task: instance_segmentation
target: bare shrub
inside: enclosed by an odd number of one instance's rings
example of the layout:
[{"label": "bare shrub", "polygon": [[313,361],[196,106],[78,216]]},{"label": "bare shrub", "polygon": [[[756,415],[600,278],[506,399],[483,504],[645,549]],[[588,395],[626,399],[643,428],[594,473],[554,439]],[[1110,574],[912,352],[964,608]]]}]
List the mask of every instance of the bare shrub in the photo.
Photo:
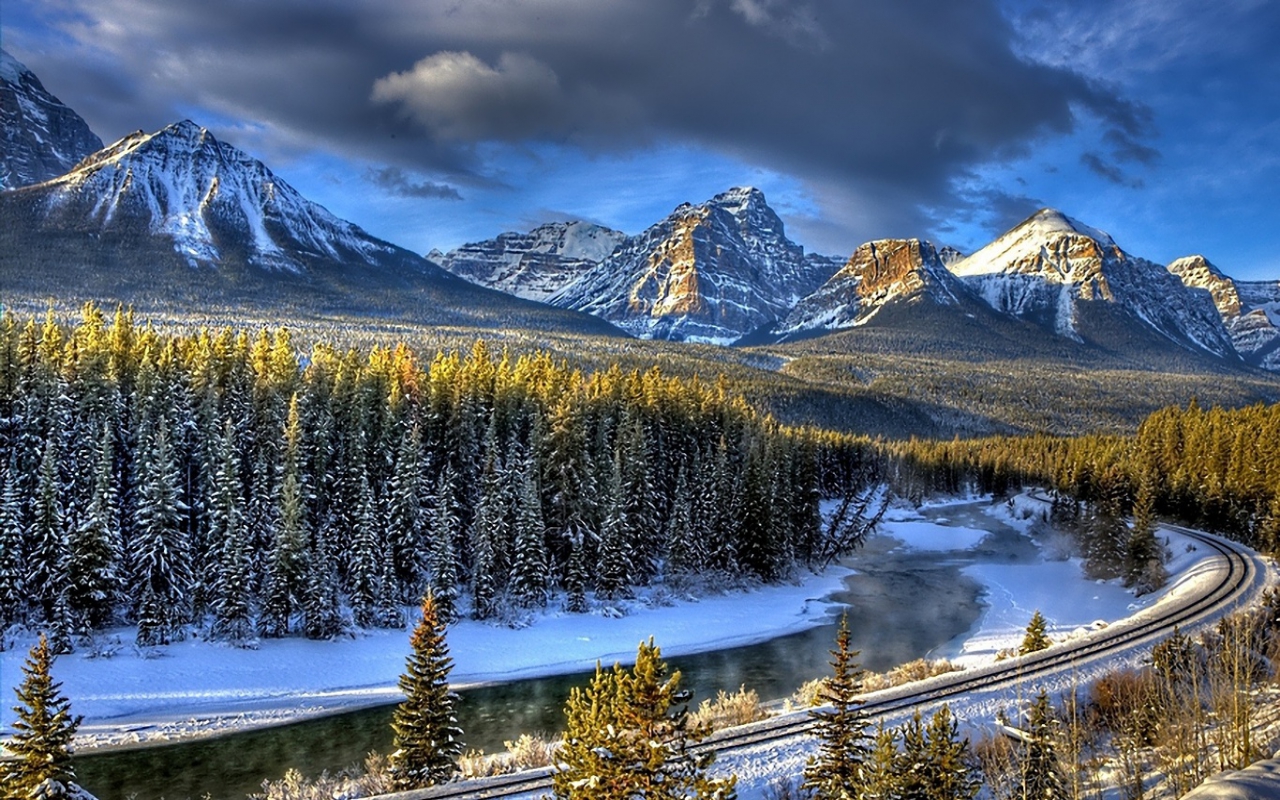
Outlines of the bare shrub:
[{"label": "bare shrub", "polygon": [[514,741],[504,741],[507,751],[490,755],[477,750],[468,751],[459,760],[459,770],[463,778],[476,778],[507,774],[527,770],[550,766],[554,764],[560,741],[558,737],[553,739],[542,735],[523,734]]},{"label": "bare shrub", "polygon": [[761,705],[759,697],[755,690],[746,690],[743,685],[736,693],[729,694],[720,689],[715,700],[704,700],[690,716],[690,722],[695,727],[706,725],[715,730],[746,724],[766,718],[767,714]]},{"label": "bare shrub", "polygon": [[386,756],[376,753],[369,753],[362,768],[354,766],[331,775],[326,771],[313,779],[307,778],[296,769],[289,769],[279,781],[263,781],[262,792],[249,795],[256,800],[333,800],[337,798],[360,798],[395,792],[390,774],[390,763]]},{"label": "bare shrub", "polygon": [[894,668],[885,673],[868,673],[864,678],[863,691],[875,691],[958,671],[964,669],[945,659],[930,660],[918,659]]}]

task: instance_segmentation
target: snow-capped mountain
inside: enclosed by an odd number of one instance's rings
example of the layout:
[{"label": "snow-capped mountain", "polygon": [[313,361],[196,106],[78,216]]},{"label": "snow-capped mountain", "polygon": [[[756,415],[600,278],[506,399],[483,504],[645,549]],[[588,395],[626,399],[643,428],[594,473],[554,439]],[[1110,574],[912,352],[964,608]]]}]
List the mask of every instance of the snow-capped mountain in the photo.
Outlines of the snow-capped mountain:
[{"label": "snow-capped mountain", "polygon": [[783,318],[793,306],[825,281],[835,263],[832,259],[807,258],[802,247],[786,238],[783,224],[757,188],[735,188],[699,205],[683,204],[662,221],[623,243],[603,262],[549,299],[553,304],[594,314],[639,337],[727,344]]},{"label": "snow-capped mountain", "polygon": [[1098,344],[1113,345],[1107,332],[1093,328],[1091,322],[1104,310],[1117,321],[1123,318],[1180,345],[1234,361],[1239,357],[1208,293],[1190,291],[1164,268],[1123,251],[1108,234],[1072,219],[1053,209],[1044,209],[978,251],[949,268],[995,310],[1046,325],[1060,335],[1080,341],[1101,339]]},{"label": "snow-capped mountain", "polygon": [[1192,289],[1203,289],[1209,292],[1232,339],[1234,347],[1246,361],[1268,370],[1280,370],[1280,282],[1238,282],[1223,273],[1203,256],[1196,255],[1176,260],[1168,265],[1167,270]]},{"label": "snow-capped mountain", "polygon": [[926,301],[939,305],[955,305],[972,297],[961,281],[949,272],[933,244],[917,239],[888,239],[866,243],[857,248],[846,264],[821,287],[798,304],[778,327],[778,332],[787,336],[806,331],[835,330],[862,325],[874,318],[881,309],[890,304]]},{"label": "snow-capped mountain", "polygon": [[79,115],[46,90],[34,73],[4,50],[0,48],[0,189],[14,188],[41,182],[65,173],[84,157],[102,148],[103,144]]},{"label": "snow-capped mountain", "polygon": [[544,301],[605,259],[628,238],[625,233],[583,221],[545,223],[528,233],[508,232],[489,240],[466,244],[443,255],[435,251],[427,256],[450,272],[470,282],[531,300]]},{"label": "snow-capped mountain", "polygon": [[188,120],[152,133],[136,132],[88,157],[64,176],[0,194],[0,284],[15,293],[78,293],[88,298],[152,302],[281,304],[342,313],[379,313],[441,323],[489,325],[522,321],[528,326],[617,333],[595,319],[532,303],[462,281],[414,253],[381,240],[310,201],[256,160]]}]

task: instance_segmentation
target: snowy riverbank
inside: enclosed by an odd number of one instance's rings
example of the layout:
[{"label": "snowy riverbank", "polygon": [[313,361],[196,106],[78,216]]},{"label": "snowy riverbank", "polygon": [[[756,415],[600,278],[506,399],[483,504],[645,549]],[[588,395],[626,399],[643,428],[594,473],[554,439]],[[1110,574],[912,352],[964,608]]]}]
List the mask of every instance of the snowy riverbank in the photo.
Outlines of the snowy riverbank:
[{"label": "snowy riverbank", "polygon": [[[79,743],[80,748],[160,743],[257,727],[399,700],[396,681],[407,653],[408,631],[378,631],[327,643],[300,639],[264,640],[256,651],[201,641],[187,641],[141,654],[131,646],[133,630],[122,629],[114,633],[124,643],[111,658],[91,658],[79,653],[59,658],[54,671],[84,722]],[[551,611],[518,630],[463,620],[449,629],[456,685],[469,685],[591,670],[598,658],[607,664],[633,657],[637,643],[653,634],[667,657],[755,643],[814,627],[829,619],[830,598],[852,571],[835,566],[822,575],[804,575],[800,583],[706,597],[625,603],[625,616],[602,613],[575,615]],[[1096,621],[1116,621],[1156,602],[1160,593],[1139,599],[1116,584],[1099,584],[1082,579],[1078,560],[1011,565],[973,564],[962,569],[984,586],[985,612],[972,629],[932,655],[951,657],[968,666],[989,662],[999,649],[1016,646],[1034,609],[1048,617],[1055,638],[1092,627]],[[980,546],[988,531],[926,519],[912,508],[895,508],[887,515],[881,531],[911,549],[961,553]],[[987,506],[985,512],[1025,533],[1036,505],[1025,501]],[[0,654],[0,690],[10,697],[18,681],[25,647]],[[1172,541],[1174,584],[1203,553],[1186,551],[1184,542]],[[976,498],[949,504],[971,506]]]}]

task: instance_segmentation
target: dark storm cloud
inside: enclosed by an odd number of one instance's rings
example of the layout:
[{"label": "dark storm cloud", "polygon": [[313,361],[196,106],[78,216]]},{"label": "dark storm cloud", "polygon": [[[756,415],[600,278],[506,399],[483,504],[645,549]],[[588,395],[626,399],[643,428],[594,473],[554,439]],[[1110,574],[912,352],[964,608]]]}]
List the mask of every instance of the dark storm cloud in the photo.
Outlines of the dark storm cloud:
[{"label": "dark storm cloud", "polygon": [[965,203],[954,184],[976,166],[1024,154],[1040,137],[1072,131],[1083,112],[1126,137],[1126,153],[1141,162],[1150,125],[1143,108],[1065,68],[1032,63],[1014,53],[1015,35],[993,0],[849,0],[824,3],[781,0],[639,0],[587,3],[576,0],[421,2],[307,0],[208,2],[204,0],[54,0],[43,13],[63,16],[62,29],[76,46],[43,54],[40,67],[55,65],[62,87],[95,80],[70,74],[87,52],[114,65],[137,102],[78,102],[105,135],[164,124],[199,106],[232,120],[255,120],[287,146],[306,144],[461,183],[489,180],[479,144],[536,140],[576,144],[592,151],[619,151],[660,140],[693,143],[804,179],[835,224],[867,236],[916,233],[929,219],[920,209],[956,207]]},{"label": "dark storm cloud", "polygon": [[1081,163],[1093,173],[1117,185],[1140,188],[1142,184],[1141,180],[1128,176],[1116,165],[1107,161],[1101,156],[1094,152],[1086,152],[1081,155]]},{"label": "dark storm cloud", "polygon": [[366,177],[373,183],[397,195],[423,199],[463,200],[462,196],[456,188],[445,184],[422,180],[413,180],[402,169],[395,167],[383,167],[383,168],[367,170]]}]

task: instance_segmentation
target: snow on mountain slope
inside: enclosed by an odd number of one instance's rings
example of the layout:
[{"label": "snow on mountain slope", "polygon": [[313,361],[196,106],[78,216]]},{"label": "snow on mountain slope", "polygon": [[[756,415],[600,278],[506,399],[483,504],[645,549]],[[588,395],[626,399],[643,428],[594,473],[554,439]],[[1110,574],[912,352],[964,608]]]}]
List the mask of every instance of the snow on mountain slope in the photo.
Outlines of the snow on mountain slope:
[{"label": "snow on mountain slope", "polygon": [[807,257],[802,247],[786,238],[783,224],[758,189],[738,187],[699,205],[682,204],[668,218],[623,243],[606,260],[548,299],[553,304],[594,314],[639,337],[728,344],[785,316],[796,303],[824,282],[835,263],[832,259]]},{"label": "snow on mountain slope", "polygon": [[186,120],[151,134],[136,132],[85,159],[72,171],[46,184],[48,215],[87,213],[92,223],[107,229],[115,225],[145,225],[149,233],[169,237],[175,251],[193,265],[219,262],[229,251],[243,252],[248,263],[264,269],[304,272],[304,257],[373,263],[381,257],[397,256],[404,251],[371,236],[305,198],[258,161],[234,147],[217,140],[208,130]]},{"label": "snow on mountain slope", "polygon": [[1158,265],[1124,252],[1108,234],[1072,219],[1053,209],[1043,209],[988,245],[949,268],[997,311],[1044,323],[1061,335],[1081,341],[1093,334],[1081,321],[1086,304],[1105,304],[1177,344],[1232,360],[1238,358],[1229,336],[1208,293],[1188,290],[1179,280]]},{"label": "snow on mountain slope", "polygon": [[102,148],[103,144],[79,115],[46,90],[36,75],[6,51],[0,48],[0,189],[14,188],[41,182],[65,173],[84,157]]},{"label": "snow on mountain slope", "polygon": [[804,331],[841,329],[861,325],[872,319],[880,309],[891,303],[926,299],[940,305],[954,305],[970,295],[961,282],[947,270],[933,244],[917,239],[889,239],[865,243],[858,248],[843,267],[815,292],[801,301],[778,327],[779,333],[789,335]]},{"label": "snow on mountain slope", "polygon": [[1179,278],[1189,288],[1207,290],[1212,298],[1230,335],[1235,348],[1247,361],[1268,370],[1280,370],[1280,282],[1237,282],[1223,273],[1203,256],[1197,255],[1176,260],[1168,265],[1168,271]]},{"label": "snow on mountain slope", "polygon": [[625,233],[583,221],[545,223],[528,233],[508,232],[486,241],[465,244],[445,254],[430,254],[444,269],[468,281],[527,299],[544,301],[605,259],[628,238]]}]

